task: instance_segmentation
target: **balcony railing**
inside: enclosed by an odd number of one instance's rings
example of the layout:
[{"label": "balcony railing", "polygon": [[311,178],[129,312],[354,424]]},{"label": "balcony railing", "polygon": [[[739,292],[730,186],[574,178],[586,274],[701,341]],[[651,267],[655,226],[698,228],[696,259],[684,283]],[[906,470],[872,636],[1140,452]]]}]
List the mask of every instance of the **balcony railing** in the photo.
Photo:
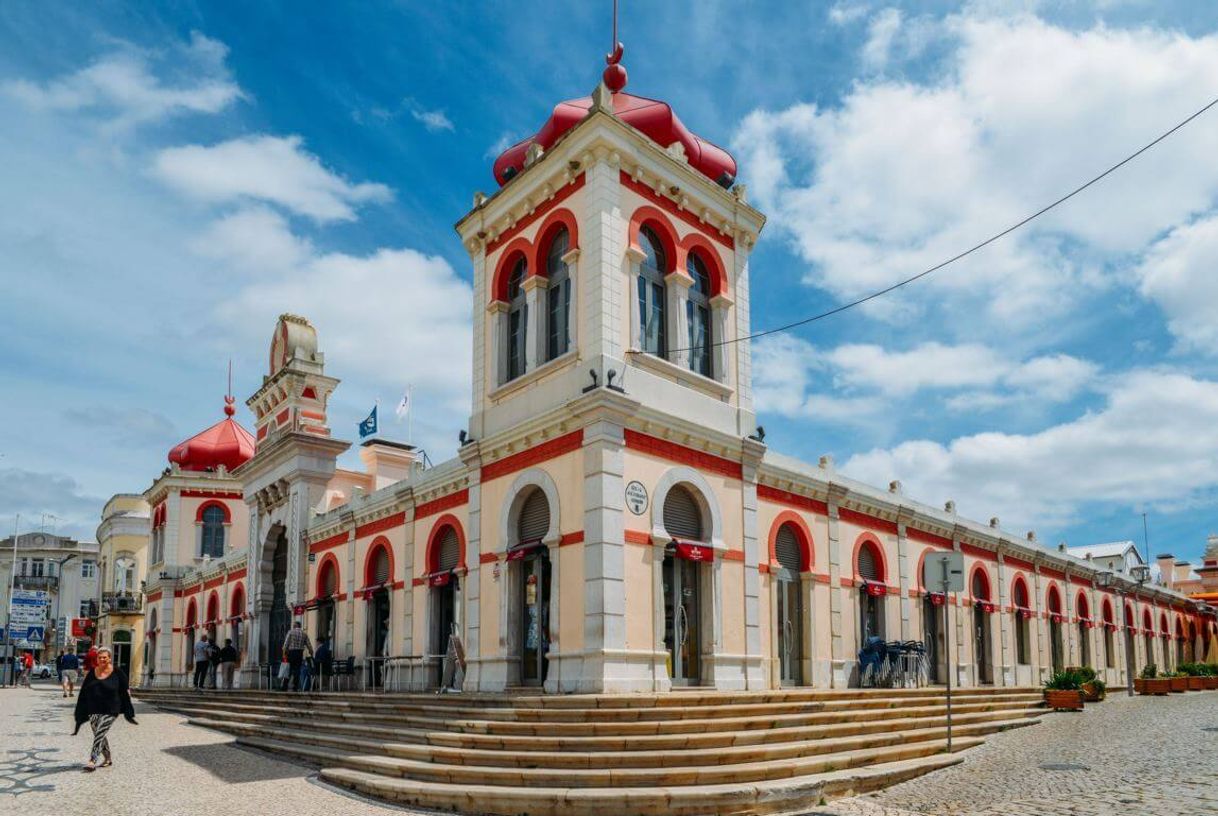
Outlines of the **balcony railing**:
[{"label": "balcony railing", "polygon": [[117,593],[110,592],[102,594],[101,606],[103,614],[113,614],[140,613],[142,610],[143,598],[141,594],[131,593]]},{"label": "balcony railing", "polygon": [[15,580],[16,588],[23,589],[34,590],[57,591],[59,581],[57,576],[38,576],[16,575]]}]

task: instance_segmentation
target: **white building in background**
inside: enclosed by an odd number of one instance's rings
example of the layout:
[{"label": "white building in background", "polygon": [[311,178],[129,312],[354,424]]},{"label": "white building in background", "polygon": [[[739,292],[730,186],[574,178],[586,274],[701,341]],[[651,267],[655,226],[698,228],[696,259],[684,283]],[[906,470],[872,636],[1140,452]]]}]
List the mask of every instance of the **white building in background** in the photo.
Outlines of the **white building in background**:
[{"label": "white building in background", "polygon": [[99,596],[98,567],[98,545],[44,532],[30,532],[17,535],[15,561],[13,535],[0,542],[0,614],[5,614],[9,607],[10,580],[14,563],[16,567],[15,589],[48,592],[50,597],[45,648],[35,647],[35,654],[41,659],[57,652],[59,648],[79,645],[72,636],[71,623],[73,619],[91,619],[97,615]]},{"label": "white building in background", "polygon": [[1127,540],[1106,543],[1068,547],[1064,549],[1067,554],[1076,558],[1088,560],[1097,568],[1128,576],[1133,574],[1134,568],[1146,564],[1133,541]]}]

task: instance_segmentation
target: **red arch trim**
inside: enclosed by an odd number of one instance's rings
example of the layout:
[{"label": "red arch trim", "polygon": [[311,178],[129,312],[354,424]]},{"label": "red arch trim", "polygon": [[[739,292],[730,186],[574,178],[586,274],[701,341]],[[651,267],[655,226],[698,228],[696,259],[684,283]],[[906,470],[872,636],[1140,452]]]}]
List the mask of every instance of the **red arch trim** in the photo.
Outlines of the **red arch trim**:
[{"label": "red arch trim", "polygon": [[1124,609],[1124,621],[1126,628],[1133,629],[1136,625],[1136,616],[1132,605],[1127,603]]},{"label": "red arch trim", "polygon": [[203,522],[203,514],[205,510],[213,506],[217,506],[221,508],[224,514],[224,523],[231,523],[231,511],[224,502],[216,500],[210,500],[202,503],[198,508],[196,515],[196,522]]},{"label": "red arch trim", "polygon": [[[1026,580],[1021,573],[1016,573],[1012,581],[1011,590],[1011,605],[1017,609],[1030,608],[1031,602],[1031,594]],[[1018,596],[1017,587],[1022,586],[1025,605],[1021,607],[1018,602]]]},{"label": "red arch trim", "polygon": [[1167,613],[1161,613],[1160,620],[1160,631],[1163,636],[1167,636],[1169,633],[1169,625]]},{"label": "red arch trim", "polygon": [[[968,590],[971,598],[975,601],[992,602],[992,583],[988,572],[981,563],[976,563],[970,572],[969,577]],[[984,597],[977,597],[973,591],[974,578],[980,572],[984,586]]]},{"label": "red arch trim", "polygon": [[383,548],[387,551],[389,563],[389,584],[393,584],[393,578],[396,573],[395,570],[393,549],[388,539],[383,536],[379,536],[373,540],[367,551],[364,565],[365,587],[373,586],[373,573],[375,557],[378,550]]},{"label": "red arch trim", "polygon": [[192,598],[187,606],[186,621],[186,627],[192,627],[198,622],[197,605],[196,600]]},{"label": "red arch trim", "polygon": [[784,510],[777,515],[772,523],[769,534],[768,543],[769,562],[773,565],[777,565],[776,550],[776,540],[781,527],[789,522],[794,528],[801,547],[801,571],[805,572],[811,570],[814,564],[813,538],[809,527],[803,517],[791,510]]},{"label": "red arch trim", "polygon": [[536,234],[537,238],[535,243],[536,253],[529,270],[529,274],[548,277],[548,270],[545,262],[550,250],[551,243],[559,228],[566,227],[568,234],[568,249],[575,249],[579,248],[579,233],[577,220],[572,212],[565,208],[560,208],[551,213],[544,221]]},{"label": "red arch trim", "polygon": [[640,240],[640,232],[643,226],[651,227],[659,239],[664,250],[669,268],[661,271],[666,275],[674,271],[685,274],[683,266],[677,267],[677,234],[671,222],[663,212],[649,205],[643,205],[634,211],[630,219],[628,235],[631,248],[641,251]]},{"label": "red arch trim", "polygon": [[1114,611],[1110,599],[1105,597],[1102,603],[1102,615],[1103,621],[1107,624],[1111,624],[1115,623]]},{"label": "red arch trim", "polygon": [[218,620],[220,616],[220,605],[218,593],[213,590],[208,597],[206,621],[213,621]]},{"label": "red arch trim", "polygon": [[852,556],[853,573],[856,581],[863,581],[858,571],[859,556],[864,546],[869,546],[873,548],[876,554],[880,570],[880,583],[887,584],[887,564],[883,544],[875,534],[868,532],[864,532],[858,536],[854,545]]},{"label": "red arch trim", "polygon": [[503,250],[497,263],[491,286],[491,301],[507,301],[509,277],[517,259],[521,257],[525,259],[527,266],[526,276],[532,274],[535,268],[534,259],[534,248],[532,243],[523,237],[519,237],[510,242]]},{"label": "red arch trim", "polygon": [[682,238],[678,246],[679,256],[676,261],[676,268],[683,271],[687,271],[687,258],[690,253],[696,254],[706,265],[710,273],[711,281],[712,296],[728,293],[727,276],[721,257],[718,252],[706,237],[694,231]]},{"label": "red arch trim", "polygon": [[322,598],[325,590],[325,580],[328,570],[333,570],[335,575],[335,580],[336,594],[339,594],[341,572],[339,563],[334,553],[330,552],[324,555],[318,568],[317,573],[315,592],[315,597]]},{"label": "red arch trim", "polygon": [[1153,632],[1153,617],[1150,609],[1143,609],[1143,628],[1148,632]]},{"label": "red arch trim", "polygon": [[1061,593],[1055,584],[1050,583],[1046,591],[1046,607],[1050,614],[1060,615],[1063,614],[1062,609]]},{"label": "red arch trim", "polygon": [[1084,592],[1080,591],[1076,597],[1075,614],[1078,619],[1089,620],[1091,616],[1090,611],[1089,602]]},{"label": "red arch trim", "polygon": [[243,615],[245,611],[245,592],[243,583],[236,583],[232,591],[230,597],[230,617],[235,617]]},{"label": "red arch trim", "polygon": [[438,570],[438,549],[439,541],[444,529],[451,527],[457,534],[459,545],[459,557],[457,569],[463,573],[466,569],[466,541],[462,525],[457,517],[452,514],[445,514],[436,520],[429,535],[426,552],[427,574],[435,574]]}]

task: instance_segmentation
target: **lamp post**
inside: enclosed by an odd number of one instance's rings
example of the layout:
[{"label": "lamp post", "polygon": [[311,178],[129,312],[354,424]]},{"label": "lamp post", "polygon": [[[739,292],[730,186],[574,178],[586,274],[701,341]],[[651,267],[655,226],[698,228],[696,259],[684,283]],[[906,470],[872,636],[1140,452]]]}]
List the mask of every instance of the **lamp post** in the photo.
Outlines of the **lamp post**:
[{"label": "lamp post", "polygon": [[17,550],[20,515],[18,512],[14,519],[13,548],[6,618],[5,636],[7,645],[4,670],[0,668],[0,684],[3,684],[6,669],[9,680],[15,687],[15,663],[13,659],[12,618],[12,607],[17,567]]},{"label": "lamp post", "polygon": [[[1150,568],[1148,563],[1143,563],[1132,566],[1129,571],[1131,576],[1137,583],[1139,589],[1150,580]],[[1132,677],[1131,675],[1128,692],[1129,696],[1134,696]],[[1148,663],[1151,655],[1147,655]],[[1145,522],[1145,514],[1143,516]]]}]

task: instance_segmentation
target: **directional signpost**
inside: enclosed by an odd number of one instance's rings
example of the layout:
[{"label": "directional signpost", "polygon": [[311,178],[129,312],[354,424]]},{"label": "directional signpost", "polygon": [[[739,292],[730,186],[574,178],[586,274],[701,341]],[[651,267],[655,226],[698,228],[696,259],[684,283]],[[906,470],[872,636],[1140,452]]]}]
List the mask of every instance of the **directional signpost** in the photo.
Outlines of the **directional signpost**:
[{"label": "directional signpost", "polygon": [[964,574],[963,553],[956,551],[930,553],[926,555],[924,563],[923,585],[929,589],[937,587],[944,597],[944,630],[946,674],[947,748],[949,755],[952,750],[952,683],[951,679],[952,671],[950,643],[952,639],[949,629],[947,596],[949,592],[964,592]]}]

